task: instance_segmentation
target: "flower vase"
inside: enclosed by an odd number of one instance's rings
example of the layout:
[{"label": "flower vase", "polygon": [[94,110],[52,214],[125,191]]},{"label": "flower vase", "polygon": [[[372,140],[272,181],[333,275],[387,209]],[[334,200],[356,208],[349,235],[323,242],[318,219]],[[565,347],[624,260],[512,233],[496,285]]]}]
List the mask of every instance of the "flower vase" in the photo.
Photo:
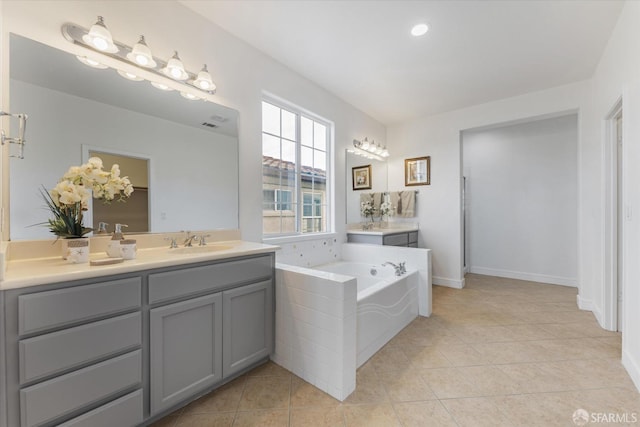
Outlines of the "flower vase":
[{"label": "flower vase", "polygon": [[73,238],[61,239],[61,249],[62,259],[66,260],[70,263],[85,263],[89,262],[89,252],[90,254],[89,238],[84,237],[80,238]]}]

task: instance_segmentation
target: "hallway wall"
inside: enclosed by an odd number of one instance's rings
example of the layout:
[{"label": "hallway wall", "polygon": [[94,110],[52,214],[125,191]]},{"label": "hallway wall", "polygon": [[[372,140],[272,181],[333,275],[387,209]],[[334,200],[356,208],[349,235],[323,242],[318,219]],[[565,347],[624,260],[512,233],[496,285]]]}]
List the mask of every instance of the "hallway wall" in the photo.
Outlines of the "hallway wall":
[{"label": "hallway wall", "polygon": [[565,116],[494,128],[463,131],[463,173],[466,178],[466,239],[467,265],[473,273],[573,286],[577,286],[577,115]]}]

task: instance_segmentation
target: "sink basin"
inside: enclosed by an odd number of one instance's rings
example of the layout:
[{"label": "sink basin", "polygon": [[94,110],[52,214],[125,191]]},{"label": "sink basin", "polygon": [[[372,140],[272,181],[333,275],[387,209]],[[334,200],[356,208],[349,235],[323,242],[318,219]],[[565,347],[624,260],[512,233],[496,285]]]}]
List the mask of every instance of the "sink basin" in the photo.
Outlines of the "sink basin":
[{"label": "sink basin", "polygon": [[213,245],[200,246],[184,247],[169,249],[169,253],[180,254],[191,254],[208,253],[221,251],[231,249],[233,246],[223,245],[217,245],[211,244]]}]

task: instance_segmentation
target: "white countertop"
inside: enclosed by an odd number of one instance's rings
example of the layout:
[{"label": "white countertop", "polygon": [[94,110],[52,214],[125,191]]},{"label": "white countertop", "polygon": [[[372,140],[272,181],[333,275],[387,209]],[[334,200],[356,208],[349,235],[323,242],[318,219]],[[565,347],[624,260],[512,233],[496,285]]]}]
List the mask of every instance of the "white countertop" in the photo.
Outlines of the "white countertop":
[{"label": "white countertop", "polygon": [[376,228],[371,230],[367,230],[357,229],[356,228],[347,230],[347,234],[371,235],[376,236],[380,236],[417,231],[420,229],[412,225],[411,227],[398,227],[380,228]]},{"label": "white countertop", "polygon": [[[0,290],[14,289],[38,285],[133,272],[151,269],[215,260],[272,252],[276,250],[278,246],[236,240],[232,241],[217,241],[206,246],[211,248],[220,247],[220,250],[214,250],[210,252],[197,252],[200,247],[194,247],[194,253],[185,253],[180,251],[184,248],[170,249],[166,247],[145,249],[138,249],[136,260],[126,260],[122,263],[103,266],[90,266],[90,264],[69,264],[59,256],[55,257],[24,259],[8,261],[3,281],[0,282]],[[89,259],[93,260],[106,258],[105,253],[93,253]]]}]

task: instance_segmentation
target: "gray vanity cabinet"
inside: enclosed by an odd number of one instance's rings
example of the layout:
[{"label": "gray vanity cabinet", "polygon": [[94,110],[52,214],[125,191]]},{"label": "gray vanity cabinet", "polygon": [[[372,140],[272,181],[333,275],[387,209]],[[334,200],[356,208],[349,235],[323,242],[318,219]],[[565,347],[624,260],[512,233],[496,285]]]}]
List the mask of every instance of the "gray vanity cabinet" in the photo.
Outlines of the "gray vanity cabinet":
[{"label": "gray vanity cabinet", "polygon": [[222,293],[214,294],[175,303],[150,310],[150,349],[151,413],[156,413],[170,407],[194,394],[211,386],[222,379]]},{"label": "gray vanity cabinet", "polygon": [[223,292],[223,377],[228,377],[241,370],[269,356],[272,347],[273,333],[272,309],[273,305],[272,281],[264,281],[257,283],[237,288]]}]

